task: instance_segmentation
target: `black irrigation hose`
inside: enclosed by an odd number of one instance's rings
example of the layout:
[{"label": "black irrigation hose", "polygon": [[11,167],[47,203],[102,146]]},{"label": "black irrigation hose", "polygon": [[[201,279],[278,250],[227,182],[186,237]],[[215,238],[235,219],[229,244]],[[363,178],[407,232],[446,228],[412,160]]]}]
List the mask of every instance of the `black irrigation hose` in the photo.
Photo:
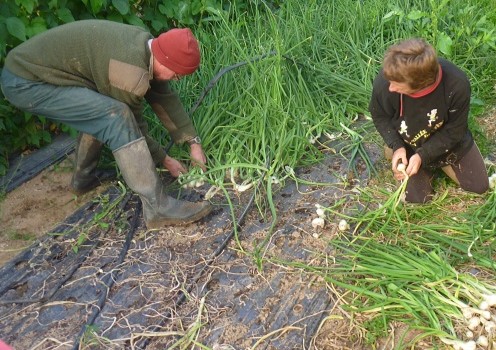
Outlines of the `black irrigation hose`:
[{"label": "black irrigation hose", "polygon": [[[43,303],[49,301],[62,286],[68,281],[84,262],[92,252],[94,248],[98,246],[101,242],[100,238],[92,244],[85,254],[80,255],[76,263],[66,275],[65,277],[61,279],[51,291],[46,295],[40,298],[36,299],[14,299],[0,300],[0,305],[11,304],[22,304]],[[120,215],[124,207],[129,200],[132,194],[128,194],[121,202],[117,213],[117,219]],[[98,237],[104,236],[108,232],[112,226],[109,226],[105,232],[101,233]]]},{"label": "black irrigation hose", "polygon": [[[106,288],[100,297],[96,305],[96,309],[90,317],[77,336],[74,342],[73,350],[78,350],[81,339],[86,331],[94,322],[103,308],[106,302],[108,293],[117,279],[120,273],[115,274],[113,269],[110,273],[103,278],[101,282]],[[141,212],[141,200],[139,200],[136,205],[130,226],[126,238],[125,242],[120,252],[116,265],[119,266],[124,260],[130,247],[134,235],[139,225],[139,219]]]},{"label": "black irrigation hose", "polygon": [[[234,69],[245,65],[251,63],[259,61],[267,57],[275,55],[278,52],[272,51],[268,53],[251,59],[246,61],[239,62],[233,65],[224,68],[219,71],[209,82],[202,92],[200,96],[195,103],[189,112],[189,115],[192,115],[197,109],[203,101],[206,96],[224,74]],[[164,150],[168,153],[171,148],[174,144],[174,140],[171,140]]]},{"label": "black irrigation hose", "polygon": [[219,71],[209,82],[196,102],[192,108],[188,113],[193,114],[199,106],[208,93],[215,85],[222,76],[226,73],[234,69],[245,65],[251,63],[259,61],[267,57],[275,55],[278,52],[272,51],[268,53],[251,59],[246,61],[239,62],[233,65],[224,68]]},{"label": "black irrigation hose", "polygon": [[[237,230],[239,230],[246,216],[253,204],[256,192],[254,190],[245,208],[237,220],[236,228],[232,228],[230,233],[225,237],[221,244],[205,261],[205,263],[199,271],[194,276],[191,282],[184,292],[182,290],[174,303],[174,310],[186,301],[186,297],[192,292],[194,286],[202,276],[207,267],[209,267],[216,258],[223,252],[227,245],[234,236]],[[159,323],[151,329],[152,333],[159,330],[172,316],[172,312],[168,311]],[[142,342],[138,342],[136,349],[142,350],[146,348],[150,342],[150,338],[145,338]],[[258,182],[256,187],[259,188],[267,172],[264,172]],[[270,162],[268,159],[266,168]]]},{"label": "black irrigation hose", "polygon": [[[276,51],[272,51],[268,53],[251,59],[246,61],[239,62],[233,65],[224,68],[217,73],[209,82],[198,99],[189,112],[190,116],[194,113],[209,92],[224,74],[234,69],[263,59],[276,54]],[[186,293],[181,291],[174,304],[175,308],[179,306],[186,300],[186,296],[192,291],[194,285],[201,277],[204,271],[223,251],[236,232],[235,228],[233,228],[228,236],[224,240],[220,246],[216,249],[206,261],[203,267],[197,272],[193,278],[193,283],[186,289]],[[245,217],[252,205],[255,197],[255,190],[247,205],[237,221],[237,228],[239,228]],[[155,332],[172,316],[170,310],[158,325],[154,326],[151,332]],[[149,338],[145,338],[142,342],[138,342],[137,349],[145,349],[151,340]],[[167,154],[174,143],[173,140],[171,140],[165,149]],[[257,185],[258,188],[265,175],[265,171]],[[286,58],[294,63],[295,63],[292,59],[284,56]]]}]

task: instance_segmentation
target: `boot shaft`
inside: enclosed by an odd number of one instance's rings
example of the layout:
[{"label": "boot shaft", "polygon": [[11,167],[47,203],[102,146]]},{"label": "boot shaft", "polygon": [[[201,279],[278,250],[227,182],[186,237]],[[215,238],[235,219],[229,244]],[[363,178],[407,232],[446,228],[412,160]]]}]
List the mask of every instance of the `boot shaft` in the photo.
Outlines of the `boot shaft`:
[{"label": "boot shaft", "polygon": [[114,151],[114,156],[124,178],[128,186],[141,197],[143,205],[143,215],[148,228],[156,228],[167,225],[177,225],[190,223],[198,220],[207,215],[212,210],[211,205],[207,202],[194,203],[175,199],[167,195],[165,188],[157,173],[153,160],[146,143],[145,138],[140,138]]},{"label": "boot shaft", "polygon": [[103,146],[103,143],[102,143],[92,136],[84,133],[80,133],[77,140],[76,149],[76,161],[75,168],[77,173],[89,174],[98,164]]},{"label": "boot shaft", "polygon": [[80,133],[77,140],[75,152],[76,156],[75,161],[75,167],[71,182],[72,191],[79,195],[83,194],[91,190],[101,184],[102,178],[108,179],[116,176],[114,171],[113,176],[109,173],[101,172],[97,173],[97,165],[98,165],[103,147],[103,143],[102,143],[92,136],[84,133]]}]

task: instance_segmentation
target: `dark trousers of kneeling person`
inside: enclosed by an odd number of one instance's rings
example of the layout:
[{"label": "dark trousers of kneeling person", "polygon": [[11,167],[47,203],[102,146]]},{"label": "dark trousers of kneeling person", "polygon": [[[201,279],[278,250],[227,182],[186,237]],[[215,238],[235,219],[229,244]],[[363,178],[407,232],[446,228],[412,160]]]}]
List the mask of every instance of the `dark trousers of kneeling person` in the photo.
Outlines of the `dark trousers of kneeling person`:
[{"label": "dark trousers of kneeling person", "polygon": [[[447,157],[445,162],[440,162],[435,166],[421,166],[418,173],[409,178],[405,192],[405,201],[412,203],[425,203],[431,201],[434,195],[434,191],[432,184],[434,173],[437,169],[441,169],[464,190],[472,193],[483,194],[489,189],[489,181],[483,158],[475,142],[474,141],[471,147],[466,154],[458,159],[452,153]],[[385,155],[387,159],[391,159],[393,153],[391,149],[387,147],[385,149]],[[414,154],[413,150],[407,147],[407,157],[409,158]]]}]

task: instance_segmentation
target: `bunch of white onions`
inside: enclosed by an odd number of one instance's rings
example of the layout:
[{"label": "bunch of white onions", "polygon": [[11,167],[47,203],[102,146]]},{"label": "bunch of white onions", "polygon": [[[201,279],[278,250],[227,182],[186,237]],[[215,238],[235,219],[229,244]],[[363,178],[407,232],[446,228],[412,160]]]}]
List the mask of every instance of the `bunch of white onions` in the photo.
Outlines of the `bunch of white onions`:
[{"label": "bunch of white onions", "polygon": [[316,212],[318,216],[312,220],[312,226],[314,229],[323,228],[324,228],[325,224],[325,211],[323,207],[319,204],[318,203],[314,206],[316,206]]},{"label": "bunch of white onions", "polygon": [[483,348],[488,348],[491,341],[491,349],[496,348],[496,294],[482,294],[482,300],[477,309],[463,304],[461,309],[467,328],[465,335],[468,340],[466,341],[441,338],[442,341],[447,344],[452,345],[455,350],[475,350],[477,345]]},{"label": "bunch of white onions", "polygon": [[205,183],[205,178],[202,174],[204,173],[201,170],[201,174],[191,174],[193,173],[181,174],[179,175],[178,180],[179,184],[184,188],[191,188],[200,187],[204,185]]},{"label": "bunch of white onions", "polygon": [[[315,204],[316,208],[317,217],[312,220],[312,225],[313,229],[324,228],[325,224],[325,219],[326,215],[325,208],[319,204]],[[338,229],[341,231],[345,231],[350,229],[350,225],[348,223],[345,219],[341,219],[338,224]]]},{"label": "bunch of white onions", "polygon": [[496,187],[496,173],[493,173],[489,178],[489,186],[492,190],[493,189]]}]

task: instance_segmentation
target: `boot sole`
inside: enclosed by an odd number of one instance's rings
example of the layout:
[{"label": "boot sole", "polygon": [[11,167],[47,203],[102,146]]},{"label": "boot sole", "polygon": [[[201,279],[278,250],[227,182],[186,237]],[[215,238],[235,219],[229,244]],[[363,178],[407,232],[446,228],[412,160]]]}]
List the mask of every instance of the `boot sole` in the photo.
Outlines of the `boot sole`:
[{"label": "boot sole", "polygon": [[172,218],[168,219],[164,219],[146,222],[147,229],[155,229],[160,228],[166,226],[170,226],[174,225],[179,226],[190,224],[195,222],[201,219],[210,214],[213,209],[212,205],[209,205],[195,215],[187,219],[174,219]]},{"label": "boot sole", "polygon": [[83,189],[77,189],[73,187],[71,188],[71,192],[75,195],[80,196],[85,194],[102,185],[102,183],[96,183]]},{"label": "boot sole", "polygon": [[106,172],[99,172],[100,176],[99,176],[92,182],[87,186],[82,188],[78,188],[74,186],[71,181],[71,192],[76,195],[79,196],[83,195],[89,192],[98,187],[110,182],[114,181],[117,177],[117,176],[116,172],[110,171]]}]

